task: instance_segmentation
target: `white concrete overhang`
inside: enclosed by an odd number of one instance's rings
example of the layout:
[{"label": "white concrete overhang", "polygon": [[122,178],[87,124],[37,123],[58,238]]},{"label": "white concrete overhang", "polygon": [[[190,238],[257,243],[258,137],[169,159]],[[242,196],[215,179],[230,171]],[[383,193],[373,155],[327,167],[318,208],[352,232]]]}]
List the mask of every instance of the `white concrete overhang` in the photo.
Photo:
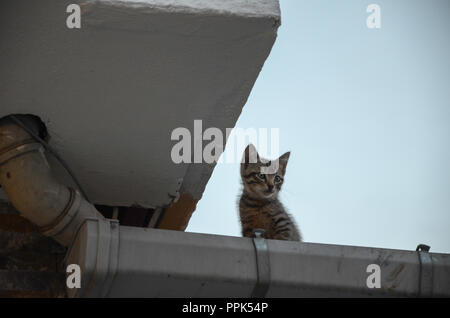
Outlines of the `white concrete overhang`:
[{"label": "white concrete overhang", "polygon": [[[196,201],[200,198],[215,166],[206,164],[173,164],[170,155],[172,146],[171,133],[176,127],[186,127],[192,131],[194,119],[203,119],[203,127],[233,128],[275,40],[280,21],[279,0],[122,0],[79,1],[43,0],[38,1],[16,0],[3,0],[0,7],[0,117],[12,114],[33,114],[39,116],[46,126],[51,137],[49,142],[68,163],[94,203],[116,206],[164,207],[170,205],[180,188]],[[66,25],[66,8],[71,2],[81,5],[81,29],[69,29]],[[72,181],[55,161],[49,158],[58,178],[66,184]]]}]

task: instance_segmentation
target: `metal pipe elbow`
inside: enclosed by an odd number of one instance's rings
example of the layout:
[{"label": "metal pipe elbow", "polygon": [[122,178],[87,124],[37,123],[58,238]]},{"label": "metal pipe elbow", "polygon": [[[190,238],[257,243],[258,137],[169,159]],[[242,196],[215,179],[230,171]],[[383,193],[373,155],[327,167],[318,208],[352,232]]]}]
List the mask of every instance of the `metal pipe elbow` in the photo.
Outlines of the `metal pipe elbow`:
[{"label": "metal pipe elbow", "polygon": [[[57,182],[52,174],[51,169],[45,156],[43,146],[32,138],[28,133],[8,119],[0,119],[0,183],[14,207],[26,218],[38,226],[45,235],[54,237],[60,243],[66,246],[70,245],[77,230],[86,218],[104,218],[99,212],[76,191]],[[29,120],[30,128],[37,129],[38,123]]]}]

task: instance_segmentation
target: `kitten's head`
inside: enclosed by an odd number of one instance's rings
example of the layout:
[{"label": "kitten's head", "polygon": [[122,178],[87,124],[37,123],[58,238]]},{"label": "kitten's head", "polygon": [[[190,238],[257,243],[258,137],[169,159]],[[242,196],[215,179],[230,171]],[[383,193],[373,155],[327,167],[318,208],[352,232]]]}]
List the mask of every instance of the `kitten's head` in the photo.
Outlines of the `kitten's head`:
[{"label": "kitten's head", "polygon": [[255,147],[251,144],[245,149],[241,165],[241,176],[244,188],[245,191],[254,197],[264,199],[271,199],[277,197],[283,183],[287,164],[291,152],[286,153],[279,158],[277,171],[272,174],[265,174],[263,168],[268,167],[272,164],[272,161],[260,157]]}]

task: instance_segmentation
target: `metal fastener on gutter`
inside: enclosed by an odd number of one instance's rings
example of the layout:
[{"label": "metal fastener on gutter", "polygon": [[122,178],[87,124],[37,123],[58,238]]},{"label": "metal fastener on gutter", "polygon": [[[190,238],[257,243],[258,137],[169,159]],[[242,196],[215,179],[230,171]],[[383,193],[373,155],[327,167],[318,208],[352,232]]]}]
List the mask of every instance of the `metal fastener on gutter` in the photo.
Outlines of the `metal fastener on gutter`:
[{"label": "metal fastener on gutter", "polygon": [[433,264],[431,256],[429,252],[430,246],[425,245],[421,244],[417,246],[416,251],[418,252],[420,268],[419,281],[419,297],[431,297],[433,290]]},{"label": "metal fastener on gutter", "polygon": [[269,288],[270,280],[270,269],[269,254],[267,244],[264,235],[265,231],[262,229],[255,229],[253,232],[254,237],[253,242],[255,249],[256,256],[257,274],[257,280],[256,284],[252,293],[252,298],[264,298],[266,295]]}]

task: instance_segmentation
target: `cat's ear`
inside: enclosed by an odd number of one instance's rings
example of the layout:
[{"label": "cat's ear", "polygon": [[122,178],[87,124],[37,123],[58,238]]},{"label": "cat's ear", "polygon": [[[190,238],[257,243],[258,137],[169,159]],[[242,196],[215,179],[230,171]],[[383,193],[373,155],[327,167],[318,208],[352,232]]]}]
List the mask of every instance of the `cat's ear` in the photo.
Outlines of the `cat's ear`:
[{"label": "cat's ear", "polygon": [[279,159],[279,161],[280,169],[283,175],[285,174],[288,161],[290,156],[290,152],[286,152],[286,153],[282,155]]},{"label": "cat's ear", "polygon": [[249,163],[256,163],[260,161],[260,158],[258,153],[254,145],[253,144],[249,144],[245,150],[244,153],[241,163],[244,167],[245,169],[247,168]]}]

